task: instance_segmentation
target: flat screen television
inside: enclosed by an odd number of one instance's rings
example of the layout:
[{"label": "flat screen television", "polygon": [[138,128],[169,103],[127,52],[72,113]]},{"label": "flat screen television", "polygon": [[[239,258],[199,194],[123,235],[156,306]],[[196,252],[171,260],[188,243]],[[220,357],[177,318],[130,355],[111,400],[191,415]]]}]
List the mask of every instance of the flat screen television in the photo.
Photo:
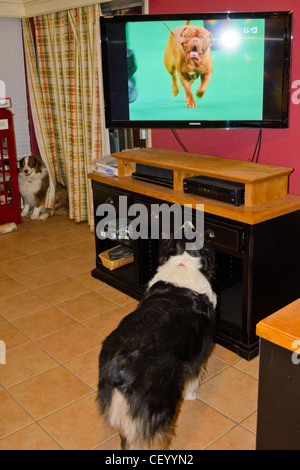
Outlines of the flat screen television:
[{"label": "flat screen television", "polygon": [[101,17],[101,37],[106,127],[149,128],[232,128],[249,127],[288,128],[292,24],[292,12],[277,12],[242,12],[183,14],[140,15],[130,16]]}]

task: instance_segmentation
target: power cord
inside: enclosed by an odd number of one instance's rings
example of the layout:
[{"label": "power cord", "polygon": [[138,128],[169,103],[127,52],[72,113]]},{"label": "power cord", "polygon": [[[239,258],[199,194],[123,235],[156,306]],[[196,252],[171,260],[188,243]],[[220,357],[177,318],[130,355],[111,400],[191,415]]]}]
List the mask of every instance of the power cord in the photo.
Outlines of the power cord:
[{"label": "power cord", "polygon": [[262,136],[262,129],[260,129],[254,152],[252,157],[251,162],[253,162],[257,163],[258,161],[261,148]]},{"label": "power cord", "polygon": [[172,132],[175,138],[183,149],[185,153],[186,152],[189,153],[188,149],[185,146],[179,136],[176,130],[175,129],[171,129]]}]

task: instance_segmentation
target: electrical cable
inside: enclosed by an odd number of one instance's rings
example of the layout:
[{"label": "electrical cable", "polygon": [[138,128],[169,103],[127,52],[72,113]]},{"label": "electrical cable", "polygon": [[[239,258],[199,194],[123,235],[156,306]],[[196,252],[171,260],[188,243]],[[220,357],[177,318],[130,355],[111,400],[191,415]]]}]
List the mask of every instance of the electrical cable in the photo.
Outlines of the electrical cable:
[{"label": "electrical cable", "polygon": [[175,129],[171,129],[172,132],[177,141],[180,145],[183,148],[184,152],[189,153],[188,149],[186,148],[178,134],[176,130]]},{"label": "electrical cable", "polygon": [[252,162],[258,163],[259,156],[260,154],[262,138],[262,129],[260,129],[255,148],[251,161]]}]

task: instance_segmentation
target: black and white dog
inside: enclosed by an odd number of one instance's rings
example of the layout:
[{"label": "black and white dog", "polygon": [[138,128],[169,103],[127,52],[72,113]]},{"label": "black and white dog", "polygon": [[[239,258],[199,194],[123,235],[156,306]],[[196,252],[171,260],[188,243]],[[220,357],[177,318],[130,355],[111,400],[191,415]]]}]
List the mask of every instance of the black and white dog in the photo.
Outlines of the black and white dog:
[{"label": "black and white dog", "polygon": [[39,155],[33,155],[31,156],[25,157],[20,160],[20,167],[18,177],[20,193],[24,201],[24,208],[21,215],[25,216],[29,215],[29,211],[32,209],[31,219],[37,219],[44,220],[50,216],[45,208],[46,195],[49,185],[49,175],[46,166]]},{"label": "black and white dog", "polygon": [[214,275],[214,259],[212,251],[208,247],[189,252],[185,250],[185,240],[173,240],[165,246],[161,264],[156,274],[149,284],[146,295],[135,311],[124,318],[116,329],[104,340],[99,359],[98,403],[101,411],[109,423],[120,433],[122,449],[169,449],[180,404],[183,399],[194,399],[201,380],[201,374],[211,350],[215,321],[216,295],[212,289],[211,280]]}]

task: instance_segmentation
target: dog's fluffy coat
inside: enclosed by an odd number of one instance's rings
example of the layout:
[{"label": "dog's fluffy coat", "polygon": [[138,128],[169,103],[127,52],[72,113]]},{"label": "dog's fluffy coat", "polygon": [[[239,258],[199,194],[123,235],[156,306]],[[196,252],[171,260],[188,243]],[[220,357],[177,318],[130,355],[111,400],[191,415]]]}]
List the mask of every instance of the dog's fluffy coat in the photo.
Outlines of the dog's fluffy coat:
[{"label": "dog's fluffy coat", "polygon": [[213,257],[209,249],[203,248],[197,252],[185,252],[185,242],[172,240],[164,256],[164,260],[150,284],[145,297],[134,312],[125,317],[117,328],[104,341],[99,360],[98,404],[105,417],[120,433],[122,449],[169,449],[171,443],[176,419],[182,399],[195,399],[202,369],[211,349],[215,320],[216,296],[211,287],[210,280],[214,271]]},{"label": "dog's fluffy coat", "polygon": [[36,155],[31,156],[25,157],[20,160],[20,167],[18,176],[20,193],[24,201],[24,208],[22,212],[22,216],[28,215],[31,208],[33,208],[31,219],[46,219],[49,215],[44,206],[47,192],[49,185],[49,177],[47,169],[40,156]]}]

